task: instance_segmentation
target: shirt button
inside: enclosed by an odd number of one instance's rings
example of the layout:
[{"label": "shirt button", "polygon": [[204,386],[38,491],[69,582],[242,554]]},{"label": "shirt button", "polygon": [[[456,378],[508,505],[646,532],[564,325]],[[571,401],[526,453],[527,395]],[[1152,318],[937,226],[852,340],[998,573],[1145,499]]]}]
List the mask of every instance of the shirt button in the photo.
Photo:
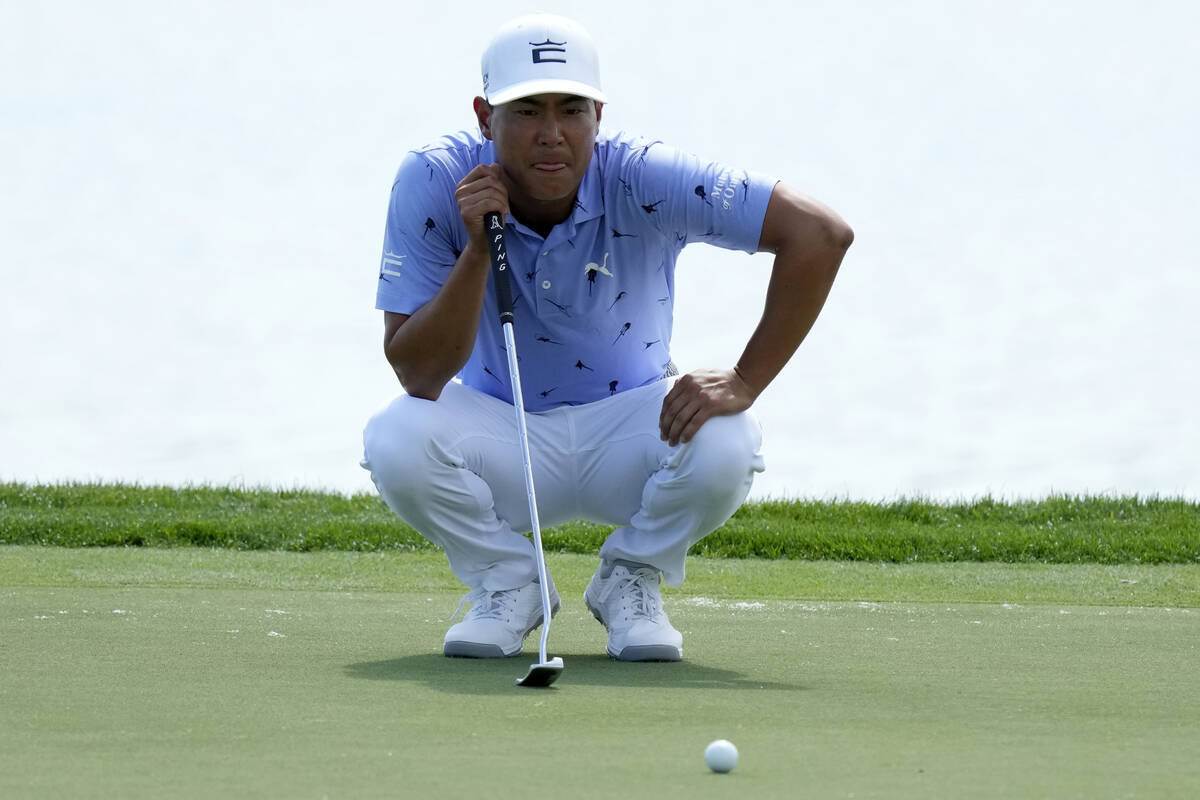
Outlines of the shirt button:
[{"label": "shirt button", "polygon": [[542,283],[542,288],[547,290],[551,288],[552,283],[548,280],[544,280]]},{"label": "shirt button", "polygon": [[547,250],[542,252],[542,256],[548,256],[550,255],[550,251]]}]

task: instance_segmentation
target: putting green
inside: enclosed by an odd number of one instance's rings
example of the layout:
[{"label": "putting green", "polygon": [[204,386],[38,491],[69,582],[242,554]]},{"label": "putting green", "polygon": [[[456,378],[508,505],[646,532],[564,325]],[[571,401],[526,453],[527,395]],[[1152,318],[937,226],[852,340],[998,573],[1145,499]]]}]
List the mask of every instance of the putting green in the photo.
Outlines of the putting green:
[{"label": "putting green", "polygon": [[[446,660],[437,653],[459,594],[443,571],[407,591],[345,590],[354,563],[370,575],[378,562],[317,554],[234,554],[194,550],[98,552],[5,548],[0,601],[0,797],[652,797],[1196,797],[1200,788],[1200,609],[1028,603],[1024,571],[1008,602],[860,602],[737,595],[737,576],[753,562],[697,563],[701,587],[726,575],[726,592],[671,591],[667,608],[685,637],[685,660],[677,664],[621,664],[603,656],[604,634],[579,601],[591,560],[551,555],[565,604],[552,629],[550,654],[563,656],[567,668],[553,689],[516,688],[537,650],[532,636],[524,657],[499,661]],[[712,775],[702,763],[705,744],[726,737],[739,746],[742,761],[730,775]],[[306,588],[273,588],[268,567],[275,555],[281,576],[296,562],[305,564]],[[999,586],[988,565],[953,565],[964,587]],[[87,570],[105,559],[121,560],[125,571],[106,568],[104,581]],[[59,578],[15,579],[16,575],[46,575],[46,561],[58,559]],[[253,581],[235,570],[239,555],[263,575]],[[799,584],[812,565],[793,562]],[[153,576],[131,586],[130,573]]]}]

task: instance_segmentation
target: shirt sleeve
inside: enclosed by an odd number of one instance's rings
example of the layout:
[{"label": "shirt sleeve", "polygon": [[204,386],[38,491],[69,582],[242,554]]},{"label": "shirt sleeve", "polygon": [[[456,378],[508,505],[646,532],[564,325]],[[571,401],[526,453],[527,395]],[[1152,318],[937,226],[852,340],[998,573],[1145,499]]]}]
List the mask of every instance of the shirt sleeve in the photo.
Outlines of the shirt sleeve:
[{"label": "shirt sleeve", "polygon": [[446,189],[445,170],[420,152],[409,152],[402,161],[392,189],[387,215],[376,297],[376,309],[410,315],[433,298],[442,285],[461,252],[455,242],[459,219],[447,213],[447,198],[452,197],[453,189]]},{"label": "shirt sleeve", "polygon": [[757,253],[768,201],[778,179],[700,158],[658,142],[646,142],[630,149],[625,166],[631,176],[626,185],[631,187],[634,200],[665,234],[673,234],[681,243],[700,241],[728,249]]}]

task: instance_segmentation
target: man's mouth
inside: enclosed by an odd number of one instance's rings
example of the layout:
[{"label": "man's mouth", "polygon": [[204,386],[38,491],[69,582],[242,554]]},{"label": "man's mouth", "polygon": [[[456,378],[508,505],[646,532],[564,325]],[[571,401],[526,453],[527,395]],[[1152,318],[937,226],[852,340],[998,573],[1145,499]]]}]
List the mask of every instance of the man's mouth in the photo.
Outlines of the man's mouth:
[{"label": "man's mouth", "polygon": [[535,170],[546,172],[558,172],[566,169],[566,164],[563,162],[537,162],[533,165]]}]

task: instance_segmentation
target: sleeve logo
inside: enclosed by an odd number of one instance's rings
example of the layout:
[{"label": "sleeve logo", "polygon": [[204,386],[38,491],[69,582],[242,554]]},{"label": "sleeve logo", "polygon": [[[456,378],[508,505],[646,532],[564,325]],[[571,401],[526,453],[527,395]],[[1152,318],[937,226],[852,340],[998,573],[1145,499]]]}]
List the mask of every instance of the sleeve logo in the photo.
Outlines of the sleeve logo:
[{"label": "sleeve logo", "polygon": [[400,277],[402,274],[400,270],[403,265],[403,260],[407,254],[400,254],[388,251],[385,251],[382,259],[381,270],[381,277],[384,275]]}]

